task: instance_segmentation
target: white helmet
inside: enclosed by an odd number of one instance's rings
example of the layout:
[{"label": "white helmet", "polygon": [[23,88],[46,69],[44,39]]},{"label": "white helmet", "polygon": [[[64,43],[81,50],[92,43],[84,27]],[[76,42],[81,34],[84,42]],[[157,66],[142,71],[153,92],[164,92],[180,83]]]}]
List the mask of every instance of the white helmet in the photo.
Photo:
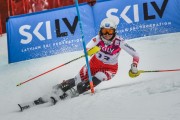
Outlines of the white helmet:
[{"label": "white helmet", "polygon": [[106,18],[103,20],[102,21],[100,25],[100,28],[111,28],[116,29],[117,27],[116,23],[111,19],[110,18]]},{"label": "white helmet", "polygon": [[[116,35],[116,30],[117,26],[115,22],[111,19],[110,18],[106,18],[103,20],[102,21],[100,25],[100,29],[99,34],[101,38],[104,42],[105,44],[110,45],[115,37]],[[114,29],[113,37],[109,40],[106,40],[103,36],[102,29],[104,28],[111,29],[109,28]]]}]

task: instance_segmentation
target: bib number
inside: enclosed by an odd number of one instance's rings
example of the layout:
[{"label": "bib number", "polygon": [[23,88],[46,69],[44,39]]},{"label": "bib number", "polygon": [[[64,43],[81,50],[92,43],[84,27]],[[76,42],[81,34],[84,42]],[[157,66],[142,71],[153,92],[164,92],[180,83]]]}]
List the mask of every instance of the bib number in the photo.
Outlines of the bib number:
[{"label": "bib number", "polygon": [[103,59],[108,61],[110,58],[110,57],[103,55],[100,53],[98,53],[98,58]]}]

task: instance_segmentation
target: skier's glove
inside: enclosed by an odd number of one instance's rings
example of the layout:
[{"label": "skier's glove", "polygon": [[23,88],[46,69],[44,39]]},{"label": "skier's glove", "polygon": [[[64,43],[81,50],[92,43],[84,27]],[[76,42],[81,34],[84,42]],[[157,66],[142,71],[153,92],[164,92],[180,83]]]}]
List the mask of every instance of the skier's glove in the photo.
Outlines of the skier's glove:
[{"label": "skier's glove", "polygon": [[132,63],[131,65],[131,69],[129,71],[129,76],[132,78],[134,78],[140,75],[140,71],[138,71],[137,66],[137,64],[136,63]]}]

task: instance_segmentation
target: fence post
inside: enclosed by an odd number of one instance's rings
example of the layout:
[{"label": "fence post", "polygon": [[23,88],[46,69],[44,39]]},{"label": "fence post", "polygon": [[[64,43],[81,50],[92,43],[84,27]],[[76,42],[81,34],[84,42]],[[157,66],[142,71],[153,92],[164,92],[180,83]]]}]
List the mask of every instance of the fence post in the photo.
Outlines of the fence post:
[{"label": "fence post", "polygon": [[28,2],[30,1],[24,0],[25,8],[25,13],[29,13],[29,9]]},{"label": "fence post", "polygon": [[10,5],[9,0],[7,0],[7,4],[8,12],[8,18],[10,15]]},{"label": "fence post", "polygon": [[22,0],[23,8],[23,14],[26,14],[26,5],[25,0]]},{"label": "fence post", "polygon": [[57,4],[59,8],[61,5],[61,4],[60,0],[57,0]]},{"label": "fence post", "polygon": [[11,9],[12,15],[13,16],[15,15],[14,8],[15,10],[14,6],[15,8],[14,3],[14,1],[12,0],[10,0]]},{"label": "fence post", "polygon": [[0,36],[2,36],[2,21],[1,12],[0,15]]}]

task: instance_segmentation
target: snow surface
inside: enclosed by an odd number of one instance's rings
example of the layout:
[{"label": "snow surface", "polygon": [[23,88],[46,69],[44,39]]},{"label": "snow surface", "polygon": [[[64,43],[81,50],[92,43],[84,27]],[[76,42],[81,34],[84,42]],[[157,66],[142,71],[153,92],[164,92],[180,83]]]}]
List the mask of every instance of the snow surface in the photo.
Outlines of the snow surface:
[{"label": "snow surface", "polygon": [[[16,104],[31,101],[51,91],[51,87],[56,84],[61,82],[63,80],[74,77],[85,63],[85,59],[78,60],[50,73],[36,79],[19,87],[16,87],[17,84],[44,72],[82,55],[82,51],[56,55],[47,57],[10,64],[8,64],[7,47],[7,39],[5,33],[0,39],[0,93],[1,97],[0,102],[0,119],[3,120],[93,120],[166,120],[180,120],[180,72],[149,73],[143,73],[138,77],[133,79],[128,76],[128,72],[132,59],[126,52],[122,51],[119,60],[119,69],[118,74],[110,81],[104,82],[95,88],[97,92],[93,95],[88,94],[58,102],[56,106],[49,106],[49,104],[40,105],[22,112],[17,112],[20,110]],[[140,56],[140,60],[139,69],[146,70],[175,69],[180,68],[180,33],[170,33],[172,34],[159,35],[133,39],[126,42],[136,49]]]}]

